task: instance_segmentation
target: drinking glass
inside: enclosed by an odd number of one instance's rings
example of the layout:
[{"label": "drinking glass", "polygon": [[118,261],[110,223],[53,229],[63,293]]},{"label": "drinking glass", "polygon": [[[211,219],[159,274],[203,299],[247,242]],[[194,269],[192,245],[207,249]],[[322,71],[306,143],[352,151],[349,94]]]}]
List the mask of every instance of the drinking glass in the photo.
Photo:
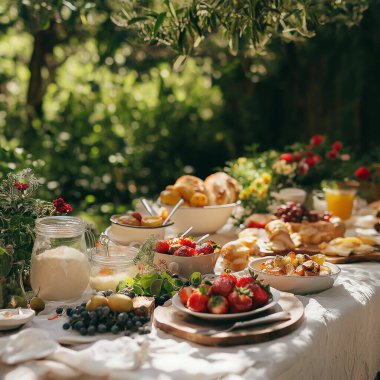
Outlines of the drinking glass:
[{"label": "drinking glass", "polygon": [[356,190],[352,189],[337,189],[327,188],[324,189],[327,206],[328,211],[334,215],[339,217],[343,220],[346,220],[350,218],[352,214],[353,207]]}]

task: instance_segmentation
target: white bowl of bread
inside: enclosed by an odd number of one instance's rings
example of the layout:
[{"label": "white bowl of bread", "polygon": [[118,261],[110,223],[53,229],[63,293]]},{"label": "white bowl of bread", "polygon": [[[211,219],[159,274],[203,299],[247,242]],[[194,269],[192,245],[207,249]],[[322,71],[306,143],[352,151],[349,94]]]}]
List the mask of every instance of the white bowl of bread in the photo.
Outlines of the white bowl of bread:
[{"label": "white bowl of bread", "polygon": [[[323,261],[320,266],[321,270],[319,274],[314,273],[311,271],[302,275],[298,275],[295,271],[290,274],[286,274],[280,271],[277,275],[274,270],[273,273],[268,273],[263,270],[263,266],[268,262],[278,260],[282,260],[284,261],[283,265],[286,265],[286,257],[278,256],[266,256],[268,257],[255,259],[249,263],[249,269],[265,284],[267,284],[276,289],[282,291],[297,294],[307,294],[320,292],[328,289],[332,287],[340,272],[340,268],[333,264]],[[313,259],[313,255],[307,259],[309,259],[309,264]],[[296,255],[300,257],[305,255]],[[315,255],[321,257],[324,255]]]},{"label": "white bowl of bread", "polygon": [[211,175],[204,180],[194,176],[189,175],[185,175],[179,178],[174,185],[169,185],[160,195],[160,205],[166,208],[170,211],[181,198],[186,202],[176,211],[172,218],[176,231],[181,232],[185,231],[189,226],[193,226],[192,233],[196,235],[215,232],[224,226],[237,204],[239,195],[239,186],[237,181],[223,172],[218,172]]}]

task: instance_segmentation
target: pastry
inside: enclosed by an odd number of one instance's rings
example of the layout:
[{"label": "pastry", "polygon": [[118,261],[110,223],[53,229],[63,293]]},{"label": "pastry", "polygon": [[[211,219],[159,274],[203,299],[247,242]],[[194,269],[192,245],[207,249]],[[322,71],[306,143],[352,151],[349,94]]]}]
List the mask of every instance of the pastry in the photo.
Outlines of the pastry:
[{"label": "pastry", "polygon": [[194,192],[196,192],[205,193],[206,191],[204,182],[199,178],[194,176],[188,175],[184,175],[177,179],[174,186],[178,189],[179,187],[183,186],[188,189],[190,189]]},{"label": "pastry", "polygon": [[218,172],[211,175],[206,178],[204,183],[210,205],[220,205],[234,203],[238,200],[239,194],[239,187],[238,183],[235,179],[223,172]]},{"label": "pastry", "polygon": [[275,252],[277,252],[294,249],[295,245],[290,235],[289,225],[280,220],[273,220],[264,227],[268,234],[270,242],[269,241],[268,247]]},{"label": "pastry", "polygon": [[362,255],[370,253],[374,251],[373,245],[376,244],[376,241],[370,238],[364,237],[348,237],[344,238],[340,237],[335,239],[334,239],[328,243],[323,243],[319,245],[322,253],[329,256],[338,256],[347,257],[352,254],[357,255]]},{"label": "pastry", "polygon": [[255,228],[246,228],[239,232],[238,236],[240,237],[238,238],[243,238],[248,236],[252,236],[257,237],[259,236],[258,230]]},{"label": "pastry", "polygon": [[223,258],[222,265],[223,269],[229,269],[233,271],[241,271],[247,267],[251,250],[239,240],[235,240],[228,243],[223,246],[221,250],[221,254]]},{"label": "pastry", "polygon": [[198,192],[195,192],[192,196],[190,200],[190,206],[195,207],[202,207],[207,205],[208,203],[208,199],[206,195],[202,193]]}]

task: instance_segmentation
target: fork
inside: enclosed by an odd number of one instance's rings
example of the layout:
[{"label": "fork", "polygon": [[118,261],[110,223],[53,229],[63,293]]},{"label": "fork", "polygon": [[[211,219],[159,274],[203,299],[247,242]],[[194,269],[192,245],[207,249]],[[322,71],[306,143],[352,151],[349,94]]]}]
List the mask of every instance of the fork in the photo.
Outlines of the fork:
[{"label": "fork", "polygon": [[211,329],[203,329],[195,330],[195,333],[208,336],[232,331],[236,329],[270,323],[280,321],[290,320],[291,316],[289,312],[281,311],[270,315],[254,319],[247,321],[237,322],[228,328],[219,330]]}]

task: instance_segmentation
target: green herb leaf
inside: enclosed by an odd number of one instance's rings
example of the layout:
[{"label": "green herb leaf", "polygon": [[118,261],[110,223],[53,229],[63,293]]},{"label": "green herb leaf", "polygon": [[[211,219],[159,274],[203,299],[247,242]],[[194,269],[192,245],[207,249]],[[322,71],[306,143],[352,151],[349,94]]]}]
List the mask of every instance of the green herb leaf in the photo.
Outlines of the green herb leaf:
[{"label": "green herb leaf", "polygon": [[150,289],[151,294],[155,296],[155,297],[159,297],[161,294],[161,292],[163,281],[162,279],[157,279],[151,284]]},{"label": "green herb leaf", "polygon": [[202,278],[202,276],[200,272],[194,272],[190,277],[190,284],[195,287],[199,286],[201,282]]}]

